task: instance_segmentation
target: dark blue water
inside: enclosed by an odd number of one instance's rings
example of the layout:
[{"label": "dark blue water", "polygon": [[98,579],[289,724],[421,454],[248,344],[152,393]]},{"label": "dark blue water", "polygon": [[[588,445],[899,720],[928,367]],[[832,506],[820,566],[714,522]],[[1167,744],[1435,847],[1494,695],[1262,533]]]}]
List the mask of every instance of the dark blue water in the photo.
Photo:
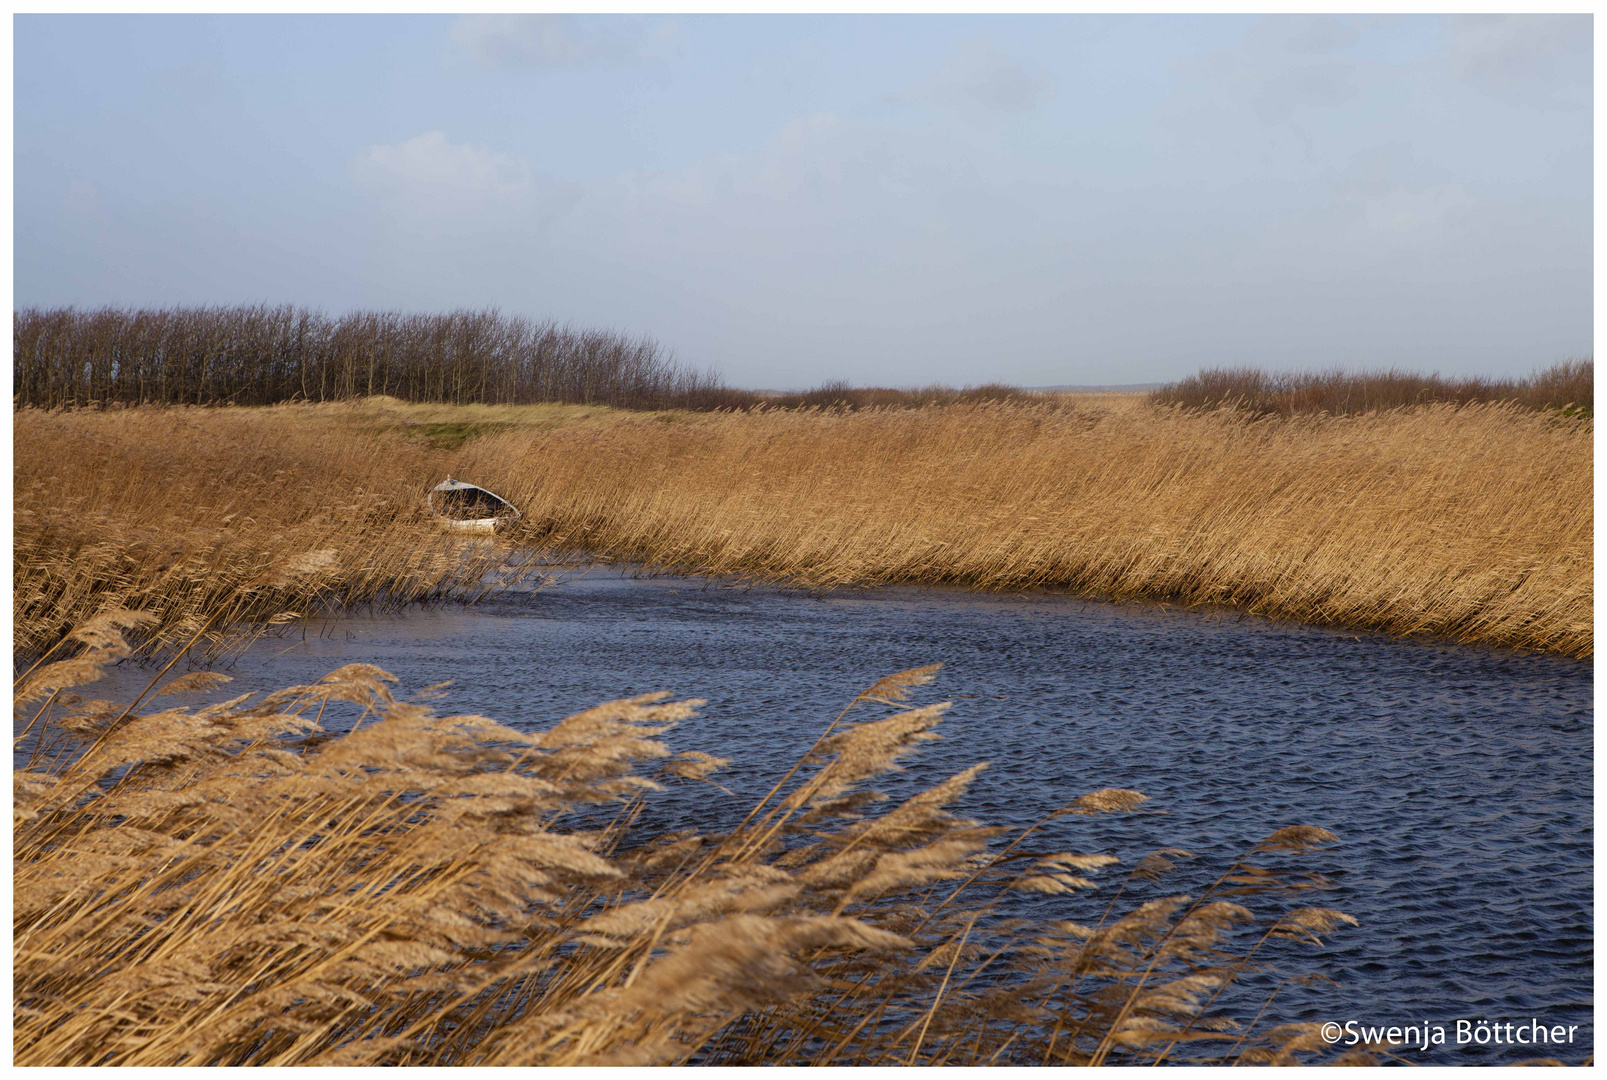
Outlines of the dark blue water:
[{"label": "dark blue water", "polygon": [[[258,644],[234,668],[229,694],[308,681],[345,662],[373,662],[399,676],[405,689],[455,678],[443,710],[483,713],[513,726],[541,727],[600,700],[666,689],[708,704],[670,736],[675,749],[700,749],[735,760],[720,777],[731,797],[704,786],[665,798],[663,826],[730,824],[790,765],[848,700],[882,674],[942,661],[944,672],[919,700],[953,700],[940,733],[885,790],[908,795],[982,759],[993,763],[958,809],[992,824],[1028,823],[1085,792],[1115,786],[1143,791],[1161,815],[1058,820],[1045,849],[1114,853],[1127,867],[1156,847],[1180,847],[1196,855],[1166,892],[1197,890],[1258,840],[1285,824],[1323,825],[1343,842],[1306,860],[1335,886],[1288,902],[1340,908],[1362,922],[1327,938],[1326,948],[1289,945],[1271,953],[1287,974],[1320,970],[1335,985],[1280,990],[1269,1019],[1446,1026],[1449,1045],[1401,1055],[1419,1063],[1495,1062],[1544,1055],[1578,1063],[1593,1051],[1592,672],[1589,663],[1505,651],[1340,633],[1237,616],[1091,603],[1054,595],[1007,597],[913,589],[807,594],[595,573],[552,589],[397,619],[347,619]],[[1534,1049],[1455,1044],[1455,1021],[1530,1021],[1578,1026],[1571,1045]],[[1104,903],[1098,894],[1035,901],[1033,915],[1096,921]],[[95,697],[137,692],[152,673],[128,671],[94,688]]]}]

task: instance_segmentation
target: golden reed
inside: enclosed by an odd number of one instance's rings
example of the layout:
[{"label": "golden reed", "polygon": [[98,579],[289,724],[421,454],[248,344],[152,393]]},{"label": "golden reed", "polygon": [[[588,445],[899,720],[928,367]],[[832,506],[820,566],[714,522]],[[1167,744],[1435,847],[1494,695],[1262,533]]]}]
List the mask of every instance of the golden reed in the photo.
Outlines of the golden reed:
[{"label": "golden reed", "polygon": [[1501,405],[1437,405],[1352,416],[1259,417],[1158,408],[1139,398],[1065,397],[1036,404],[1001,402],[912,409],[691,414],[354,403],[257,409],[143,409],[15,414],[15,608],[18,648],[43,648],[108,603],[155,611],[170,644],[223,611],[218,624],[332,603],[439,595],[479,583],[506,551],[437,535],[422,510],[422,492],[449,472],[497,490],[526,512],[515,542],[569,549],[678,572],[736,576],[817,587],[940,582],[984,589],[1065,588],[1092,596],[1213,605],[1329,625],[1539,649],[1583,658],[1592,654],[1592,423]]},{"label": "golden reed", "polygon": [[14,414],[14,651],[27,657],[55,646],[72,626],[108,606],[136,609],[158,617],[146,647],[174,647],[249,621],[290,620],[324,608],[388,599],[406,601],[478,590],[506,558],[506,547],[439,534],[431,525],[420,492],[437,467],[435,456],[414,441],[370,438],[295,410],[225,410],[182,408],[48,413],[25,409]]},{"label": "golden reed", "polygon": [[1238,413],[1195,414],[1131,401],[1092,407],[985,405],[881,412],[726,414],[669,424],[635,419],[603,428],[508,432],[467,443],[452,464],[525,506],[531,538],[677,571],[745,576],[819,587],[892,583],[948,583],[986,589],[1054,587],[1115,599],[1153,598],[1193,605],[1223,605],[1270,616],[1346,627],[1524,647],[1583,657],[1592,654],[1592,425],[1503,405],[1434,406],[1347,417],[1252,418]]},{"label": "golden reed", "polygon": [[[1145,796],[1125,789],[1091,792],[1023,830],[992,829],[949,809],[984,772],[978,764],[898,804],[884,803],[869,786],[936,735],[945,705],[909,703],[936,667],[896,673],[861,691],[763,800],[715,832],[653,832],[653,795],[668,784],[705,784],[727,762],[695,751],[672,754],[663,737],[701,703],[658,694],[606,703],[536,732],[509,729],[481,716],[434,716],[438,686],[404,700],[380,668],[348,664],[315,683],[199,704],[230,679],[199,671],[147,689],[145,712],[75,695],[129,649],[121,634],[142,616],[114,609],[74,630],[75,656],[39,667],[15,686],[15,705],[33,718],[19,747],[34,763],[14,773],[14,1062],[21,1065],[1140,1064],[1168,1060],[1290,1064],[1317,1058],[1364,1065],[1392,1055],[1328,1048],[1312,1023],[1275,1024],[1276,1005],[1229,992],[1245,973],[1278,976],[1262,947],[1277,938],[1310,943],[1354,920],[1324,906],[1287,907],[1289,895],[1323,886],[1309,853],[1337,838],[1315,826],[1282,827],[1189,896],[1170,883],[1188,853],[1166,848],[1114,877],[1110,855],[1058,849],[1087,815],[1142,812]],[[1008,919],[1010,892],[1055,896],[1056,919]]]}]

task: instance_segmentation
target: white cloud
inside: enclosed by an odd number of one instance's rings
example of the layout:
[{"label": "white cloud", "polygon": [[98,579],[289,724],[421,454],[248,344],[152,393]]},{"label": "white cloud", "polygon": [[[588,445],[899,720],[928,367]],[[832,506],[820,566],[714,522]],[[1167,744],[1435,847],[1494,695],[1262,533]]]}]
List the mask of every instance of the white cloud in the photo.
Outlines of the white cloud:
[{"label": "white cloud", "polygon": [[498,68],[528,68],[661,59],[673,55],[678,47],[678,26],[672,21],[647,22],[632,18],[609,17],[584,21],[568,15],[462,15],[449,30],[450,48],[477,65]]},{"label": "white cloud", "polygon": [[459,18],[452,27],[449,34],[451,42],[470,56],[490,66],[516,66],[571,63],[587,58],[589,50],[576,33],[573,19],[562,15],[470,15]]},{"label": "white cloud", "polygon": [[1406,146],[1387,146],[1360,154],[1335,184],[1333,207],[1350,226],[1371,234],[1393,235],[1404,240],[1413,234],[1420,239],[1441,236],[1478,207],[1478,200],[1457,182],[1416,158]]},{"label": "white cloud", "polygon": [[534,197],[537,185],[529,162],[522,158],[471,145],[451,143],[443,131],[430,131],[398,144],[369,146],[353,158],[351,175],[358,187],[374,195],[424,207],[447,209],[468,205],[517,204]]},{"label": "white cloud", "polygon": [[580,194],[579,185],[560,183],[538,174],[527,159],[481,146],[454,143],[441,131],[431,131],[399,143],[370,146],[356,154],[349,165],[352,181],[371,201],[376,242],[395,265],[411,265],[415,276],[462,274],[498,261],[517,260],[543,237],[554,221],[573,209]]},{"label": "white cloud", "polygon": [[707,233],[744,248],[762,236],[790,233],[818,234],[818,240],[856,249],[880,232],[917,219],[945,216],[942,206],[975,181],[974,151],[951,132],[900,129],[819,113],[786,121],[763,145],[747,152],[713,154],[675,171],[629,173],[593,188],[589,202],[594,210],[604,204],[616,205],[645,232],[655,231],[658,222],[697,215]]},{"label": "white cloud", "polygon": [[1414,190],[1400,186],[1364,202],[1361,207],[1363,223],[1374,232],[1405,233],[1434,229],[1454,221],[1458,216],[1476,205],[1476,200],[1458,184],[1441,184]]}]

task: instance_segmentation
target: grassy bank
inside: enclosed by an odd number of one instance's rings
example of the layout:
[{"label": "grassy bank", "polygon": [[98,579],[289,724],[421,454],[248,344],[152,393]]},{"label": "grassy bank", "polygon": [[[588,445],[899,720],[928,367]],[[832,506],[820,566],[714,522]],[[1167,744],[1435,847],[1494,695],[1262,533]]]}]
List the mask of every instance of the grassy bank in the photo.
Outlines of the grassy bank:
[{"label": "grassy bank", "polygon": [[[34,767],[14,774],[14,1060],[18,1065],[1143,1064],[1169,1060],[1291,1064],[1318,1058],[1372,1065],[1375,1054],[1330,1050],[1310,1023],[1278,1024],[1279,1001],[1234,986],[1252,972],[1264,988],[1298,972],[1300,948],[1355,920],[1320,905],[1310,851],[1337,838],[1318,827],[1280,828],[1230,866],[1206,868],[1195,896],[1178,893],[1184,852],[1166,848],[1119,872],[1112,856],[1075,847],[1088,815],[1140,812],[1146,798],[1128,789],[1090,792],[1019,833],[990,828],[951,809],[986,774],[978,764],[898,804],[879,804],[872,786],[935,734],[945,706],[908,701],[936,668],[893,674],[854,696],[805,757],[753,810],[709,833],[656,831],[653,799],[666,783],[710,783],[727,761],[666,746],[667,733],[699,704],[649,696],[601,705],[539,732],[511,730],[480,716],[435,717],[424,703],[440,693],[399,699],[386,672],[359,663],[254,700],[199,672],[156,686],[151,703],[228,697],[206,707],[73,701],[53,691],[85,682],[127,649],[117,628],[135,616],[115,611],[77,631],[85,651],[22,682],[17,697],[45,737]],[[1010,919],[1014,896],[1053,897],[1053,918]]]},{"label": "grassy bank", "polygon": [[56,644],[68,629],[109,605],[135,608],[158,617],[149,646],[178,645],[198,637],[208,639],[242,621],[291,620],[326,605],[351,605],[386,598],[403,602],[445,595],[471,595],[507,560],[507,545],[440,534],[428,520],[419,487],[439,470],[443,455],[425,437],[396,435],[377,423],[353,428],[304,409],[216,410],[194,408],[15,413],[13,573],[14,651],[28,657]]},{"label": "grassy bank", "polygon": [[1095,596],[1216,604],[1302,621],[1544,649],[1582,657],[1592,653],[1592,427],[1508,406],[1432,407],[1348,417],[1255,418],[1157,409],[1134,400],[1092,406],[977,406],[851,414],[773,414],[500,434],[465,444],[453,465],[525,506],[531,538],[680,570],[752,576],[824,587],[899,582],[945,582],[981,588],[1064,587]]},{"label": "grassy bank", "polygon": [[348,405],[16,413],[16,608],[19,644],[45,644],[108,601],[158,611],[168,628],[226,606],[238,613],[398,593],[422,596],[478,579],[501,549],[440,537],[422,514],[422,492],[448,472],[499,491],[526,512],[516,542],[572,549],[682,572],[744,576],[820,587],[930,581],[993,589],[1059,586],[1095,596],[1224,605],[1286,619],[1591,655],[1592,423],[1504,405],[1434,406],[1350,416],[1268,416],[1158,408],[1139,397],[1104,396],[889,410],[629,413],[577,406],[413,406],[384,401]]}]

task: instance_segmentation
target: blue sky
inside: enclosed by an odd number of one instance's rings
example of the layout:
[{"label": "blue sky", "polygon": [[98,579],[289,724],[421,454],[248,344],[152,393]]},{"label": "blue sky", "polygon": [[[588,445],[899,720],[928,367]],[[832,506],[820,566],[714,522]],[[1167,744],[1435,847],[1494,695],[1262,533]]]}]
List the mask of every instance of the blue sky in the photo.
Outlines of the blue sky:
[{"label": "blue sky", "polygon": [[856,383],[1126,383],[1172,379],[1205,365],[1356,366],[1515,374],[1592,351],[1592,66],[1591,17],[1111,17],[15,16],[14,29],[14,298],[17,306],[298,303],[329,310],[483,308],[653,335],[689,363],[717,367],[734,385],[793,389],[840,377]]}]

